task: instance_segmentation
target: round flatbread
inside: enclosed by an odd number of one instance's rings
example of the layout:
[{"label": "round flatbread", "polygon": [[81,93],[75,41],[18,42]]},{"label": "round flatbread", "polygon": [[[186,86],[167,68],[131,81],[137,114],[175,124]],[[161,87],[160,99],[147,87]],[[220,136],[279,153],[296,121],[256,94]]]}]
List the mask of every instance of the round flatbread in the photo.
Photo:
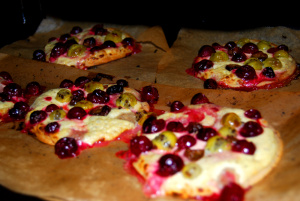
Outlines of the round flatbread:
[{"label": "round flatbread", "polygon": [[278,46],[268,41],[247,39],[243,38],[235,42],[231,41],[222,46],[217,43],[211,45],[205,45],[201,47],[196,58],[195,58],[191,68],[187,69],[187,73],[200,79],[204,80],[204,88],[209,88],[213,89],[218,88],[228,88],[236,90],[250,91],[260,89],[271,89],[285,86],[295,79],[299,73],[296,62],[290,54],[287,45],[281,45]]}]

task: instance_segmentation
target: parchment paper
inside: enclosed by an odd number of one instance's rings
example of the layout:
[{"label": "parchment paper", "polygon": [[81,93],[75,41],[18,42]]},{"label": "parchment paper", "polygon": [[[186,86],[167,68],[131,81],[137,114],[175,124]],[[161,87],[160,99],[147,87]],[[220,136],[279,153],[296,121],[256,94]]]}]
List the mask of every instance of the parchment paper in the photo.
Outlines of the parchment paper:
[{"label": "parchment paper", "polygon": [[[165,37],[162,28],[158,26],[151,27],[139,25],[127,25],[105,24],[104,22],[104,27],[110,27],[117,28],[129,34],[137,40],[142,46],[142,52],[119,60],[113,61],[109,63],[96,66],[88,70],[91,72],[100,72],[109,74],[113,74],[116,76],[124,77],[151,82],[155,82],[155,77],[158,64],[162,57],[169,48]],[[3,53],[29,59],[32,59],[33,52],[38,49],[44,49],[44,47],[47,43],[49,38],[54,37],[58,37],[63,34],[69,33],[73,26],[79,26],[84,29],[102,22],[88,22],[64,21],[54,18],[45,18],[42,22],[34,35],[25,40],[20,40],[15,42],[0,49],[0,52]]]},{"label": "parchment paper", "polygon": [[[191,67],[194,59],[197,55],[200,48],[204,45],[210,45],[215,42],[221,44],[225,44],[230,41],[235,41],[241,38],[260,39],[269,41],[279,45],[284,44],[288,46],[291,51],[290,54],[295,58],[297,62],[300,62],[300,31],[284,27],[264,27],[260,28],[238,31],[227,31],[185,29],[181,29],[176,40],[171,49],[167,52],[159,63],[157,77],[157,83],[190,88],[203,88],[203,81],[187,74],[185,70]],[[293,81],[290,86],[279,89],[273,89],[277,91],[299,91],[300,87],[300,81]]]},{"label": "parchment paper", "polygon": [[[141,185],[135,177],[126,173],[123,168],[124,161],[115,156],[116,152],[127,149],[127,145],[122,142],[115,142],[106,147],[85,150],[76,158],[61,160],[54,153],[54,148],[38,141],[31,136],[20,132],[20,125],[16,123],[0,124],[0,184],[16,192],[32,195],[48,200],[121,200],[128,201],[135,200],[142,201],[151,200],[155,201],[166,200],[174,201],[182,199],[174,198],[160,198],[152,199],[146,198],[143,194]],[[284,143],[284,155],[278,166],[267,177],[252,188],[247,194],[247,200],[268,200],[272,201],[297,200],[300,186],[299,175],[299,166],[300,160],[297,156],[300,149],[299,137],[300,127],[299,123],[300,111],[300,92],[281,91],[277,92],[272,90],[263,92],[257,91],[251,93],[223,90],[210,90],[176,87],[158,84],[153,85],[158,88],[160,96],[157,108],[169,110],[167,104],[175,100],[181,100],[185,104],[189,104],[190,100],[195,93],[202,92],[208,97],[210,101],[223,106],[236,107],[245,109],[254,108],[259,109],[265,119],[280,132]],[[0,71],[7,70],[13,77],[14,81],[25,87],[27,83],[34,80],[47,87],[47,89],[57,87],[63,78],[74,80],[79,76],[85,76],[94,77],[96,73],[74,69],[67,69],[63,66],[41,62],[0,54]],[[130,86],[138,89],[151,83],[128,79]],[[116,82],[117,77],[113,81],[103,80],[101,82]]]}]

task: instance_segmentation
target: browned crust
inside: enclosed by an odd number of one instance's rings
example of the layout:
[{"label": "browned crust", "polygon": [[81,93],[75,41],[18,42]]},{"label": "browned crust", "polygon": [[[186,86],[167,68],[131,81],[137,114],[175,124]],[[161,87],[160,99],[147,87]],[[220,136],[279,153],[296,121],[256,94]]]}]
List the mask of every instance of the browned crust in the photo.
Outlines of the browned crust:
[{"label": "browned crust", "polygon": [[82,68],[87,67],[89,67],[106,63],[119,59],[123,58],[130,54],[132,51],[131,49],[122,47],[117,47],[119,48],[112,48],[100,50],[95,52],[96,53],[91,54],[87,57],[83,63]]},{"label": "browned crust", "polygon": [[56,134],[58,133],[51,134],[47,134],[44,129],[44,124],[40,123],[34,126],[33,127],[30,131],[35,135],[37,139],[44,143],[51,145],[55,145],[55,144],[59,139],[58,135]]}]

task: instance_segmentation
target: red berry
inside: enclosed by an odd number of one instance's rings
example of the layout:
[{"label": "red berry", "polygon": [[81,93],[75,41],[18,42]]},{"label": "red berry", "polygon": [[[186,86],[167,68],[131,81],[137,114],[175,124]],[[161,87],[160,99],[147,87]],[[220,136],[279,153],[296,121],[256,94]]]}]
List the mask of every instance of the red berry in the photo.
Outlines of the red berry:
[{"label": "red berry", "polygon": [[4,87],[3,92],[4,93],[10,96],[15,96],[19,97],[22,96],[22,91],[23,93],[21,86],[15,83],[10,83]]},{"label": "red berry", "polygon": [[66,47],[63,43],[60,42],[56,44],[51,51],[50,56],[50,57],[55,58],[56,58],[62,55],[67,52],[67,48]]},{"label": "red berry", "polygon": [[80,120],[84,119],[87,114],[85,110],[83,108],[79,107],[74,107],[68,111],[67,116],[70,119],[76,119]]},{"label": "red berry", "polygon": [[18,102],[16,103],[15,103],[14,107],[9,110],[9,115],[12,119],[16,120],[20,120],[25,118],[25,116],[29,110],[29,105],[25,102]]},{"label": "red berry", "polygon": [[258,119],[262,118],[262,117],[259,111],[255,109],[250,109],[246,111],[245,111],[244,115],[249,118],[257,120]]},{"label": "red berry", "polygon": [[204,89],[217,89],[218,87],[218,86],[217,82],[213,79],[208,79],[204,81]]},{"label": "red berry", "polygon": [[172,103],[170,107],[170,111],[172,112],[176,112],[181,110],[184,106],[184,104],[180,101],[176,101],[172,102]]},{"label": "red berry", "polygon": [[203,141],[207,141],[210,138],[217,135],[218,134],[216,130],[210,127],[205,127],[207,128],[203,128],[202,132],[198,132],[197,134],[197,138]]},{"label": "red berry", "polygon": [[4,71],[1,71],[0,73],[0,77],[1,77],[6,80],[9,81],[11,81],[12,83],[13,80],[11,76],[8,72]]},{"label": "red berry", "polygon": [[203,45],[205,46],[202,46],[198,52],[198,56],[201,57],[206,57],[211,56],[211,54],[216,52],[214,48],[213,47],[208,45]]},{"label": "red berry", "polygon": [[254,137],[259,135],[263,133],[263,129],[260,125],[259,123],[252,121],[248,121],[250,122],[246,122],[240,130],[240,134],[244,137]]},{"label": "red berry", "polygon": [[274,70],[270,67],[266,67],[262,70],[262,74],[266,77],[269,78],[274,78],[276,76]]},{"label": "red berry", "polygon": [[78,26],[74,26],[70,32],[70,34],[74,35],[75,34],[81,33],[83,31],[81,27]]},{"label": "red berry", "polygon": [[151,86],[145,86],[147,87],[143,87],[141,93],[141,100],[144,101],[145,101],[152,104],[156,104],[159,98],[159,94],[157,89],[155,87]]},{"label": "red berry", "polygon": [[238,152],[246,154],[253,155],[255,152],[256,148],[254,144],[255,143],[249,142],[246,140],[239,140],[235,142],[232,147],[232,151]]},{"label": "red berry", "polygon": [[246,60],[247,58],[247,56],[243,53],[238,52],[236,53],[232,56],[231,60],[237,62],[242,62]]},{"label": "red berry", "polygon": [[209,101],[207,97],[203,94],[202,93],[198,93],[194,95],[191,100],[191,104],[195,105],[196,104],[210,103],[209,102]]},{"label": "red berry", "polygon": [[194,146],[196,143],[196,139],[191,135],[184,135],[180,137],[177,141],[177,145],[179,149],[184,149]]},{"label": "red berry", "polygon": [[59,109],[59,107],[58,106],[54,104],[52,104],[48,105],[45,109],[45,111],[50,113],[54,111],[55,110]]},{"label": "red berry", "polygon": [[60,86],[58,87],[63,88],[72,88],[74,84],[73,81],[66,79],[64,79],[60,84]]},{"label": "red berry", "polygon": [[39,110],[37,110],[33,112],[30,114],[30,122],[31,124],[35,124],[40,122],[46,119],[47,117],[47,113],[45,111]]},{"label": "red berry", "polygon": [[45,129],[46,133],[53,133],[58,132],[58,131],[60,127],[59,123],[57,122],[52,122],[48,124],[45,126]]},{"label": "red berry", "polygon": [[235,42],[231,41],[227,43],[226,43],[224,47],[229,50],[230,50],[237,46]]},{"label": "red berry", "polygon": [[186,128],[186,130],[190,133],[195,133],[195,134],[200,132],[201,133],[203,129],[202,125],[200,123],[196,122],[190,122]]},{"label": "red berry", "polygon": [[155,133],[160,131],[164,129],[165,127],[165,121],[162,119],[156,119],[156,117],[152,116],[145,120],[145,122],[143,124],[142,129],[143,133]]},{"label": "red berry", "polygon": [[168,123],[166,127],[167,130],[175,132],[181,132],[185,130],[185,129],[182,123],[180,123],[182,122],[172,121]]},{"label": "red berry", "polygon": [[33,81],[33,82],[28,83],[26,87],[26,94],[31,95],[37,95],[42,92],[40,84],[37,82]]},{"label": "red berry", "polygon": [[145,152],[151,150],[153,145],[152,144],[151,140],[150,140],[145,136],[137,136],[133,138],[132,138],[130,142],[130,149],[133,154],[137,156],[138,156],[143,152]]},{"label": "red berry", "polygon": [[244,44],[242,48],[242,50],[245,54],[246,53],[252,54],[258,51],[258,48],[256,44],[250,42],[245,44]]},{"label": "red berry", "polygon": [[172,154],[166,154],[159,159],[158,164],[159,162],[159,167],[157,171],[155,172],[159,175],[163,177],[165,177],[173,175],[178,172],[183,168],[184,164],[182,159],[178,155]]},{"label": "red berry", "polygon": [[193,69],[197,72],[204,71],[213,67],[214,63],[210,60],[204,59],[200,61],[201,62],[196,63],[193,65]]},{"label": "red berry", "polygon": [[74,157],[79,154],[79,148],[77,142],[74,138],[64,137],[57,141],[55,145],[55,154],[58,155],[59,158],[63,159],[67,158]]},{"label": "red berry", "polygon": [[222,201],[243,201],[244,199],[244,193],[245,195],[244,189],[237,184],[232,182],[228,184],[222,189],[219,200]]},{"label": "red berry", "polygon": [[46,55],[44,51],[42,50],[35,50],[33,53],[33,58],[32,59],[34,60],[41,61],[45,62],[46,60]]},{"label": "red berry", "polygon": [[76,87],[83,88],[84,88],[84,85],[89,82],[90,82],[90,79],[84,76],[80,76],[82,77],[78,77],[75,81],[75,83],[74,83]]},{"label": "red berry", "polygon": [[236,76],[242,79],[247,80],[252,80],[257,78],[256,72],[254,68],[252,66],[248,65],[243,65],[245,66],[242,66],[235,71]]},{"label": "red berry", "polygon": [[92,92],[93,93],[88,94],[87,99],[87,100],[93,102],[91,103],[96,103],[103,104],[109,102],[110,98],[108,94],[106,92],[99,89],[97,89]]}]

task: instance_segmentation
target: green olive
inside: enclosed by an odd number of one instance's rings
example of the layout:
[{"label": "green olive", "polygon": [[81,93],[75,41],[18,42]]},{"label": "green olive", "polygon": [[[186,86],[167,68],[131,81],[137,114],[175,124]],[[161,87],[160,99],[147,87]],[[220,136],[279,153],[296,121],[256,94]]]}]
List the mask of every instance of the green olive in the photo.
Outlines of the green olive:
[{"label": "green olive", "polygon": [[55,99],[60,102],[62,103],[69,102],[71,101],[72,97],[71,91],[67,89],[61,89],[56,95]]},{"label": "green olive", "polygon": [[186,164],[181,171],[182,171],[182,173],[185,178],[192,179],[196,178],[202,171],[201,167],[196,163],[191,162],[191,163]]},{"label": "green olive", "polygon": [[263,60],[264,67],[270,67],[274,69],[272,70],[277,70],[282,68],[282,64],[280,60],[275,58],[270,58],[266,59],[264,62]]},{"label": "green olive", "polygon": [[234,128],[226,126],[224,126],[218,130],[218,132],[221,136],[225,138],[230,137],[235,137],[237,134],[236,130]]},{"label": "green olive", "polygon": [[250,41],[250,39],[246,38],[242,38],[238,40],[237,45],[238,47],[242,48],[244,44],[251,42]]},{"label": "green olive", "polygon": [[205,150],[210,152],[211,153],[221,152],[231,150],[231,143],[224,138],[220,136],[215,136],[210,138],[209,139],[205,147]]},{"label": "green olive", "polygon": [[137,100],[135,96],[133,94],[129,93],[124,93],[119,96],[119,97],[116,101],[116,105],[119,107],[127,108],[131,108],[135,106],[137,104]]},{"label": "green olive", "polygon": [[154,146],[158,149],[165,150],[170,150],[176,145],[177,139],[176,135],[173,132],[169,131],[165,131],[161,133],[152,140],[153,146]]},{"label": "green olive", "polygon": [[122,33],[120,31],[116,30],[112,31],[112,32],[107,34],[104,40],[106,41],[110,40],[108,41],[113,41],[114,43],[118,43],[122,41]]},{"label": "green olive", "polygon": [[69,49],[67,53],[67,56],[71,57],[75,57],[84,55],[86,50],[86,47],[82,45],[78,44],[73,44]]},{"label": "green olive", "polygon": [[226,126],[232,128],[233,128],[237,127],[241,125],[241,120],[239,116],[237,114],[233,113],[227,113],[222,117],[221,122],[223,126]]},{"label": "green olive", "polygon": [[82,100],[78,102],[77,102],[74,107],[80,107],[84,109],[84,110],[88,110],[93,108],[93,106],[94,106],[92,102],[86,100]]},{"label": "green olive", "polygon": [[65,111],[61,109],[56,109],[58,110],[53,110],[55,111],[51,112],[49,116],[50,120],[59,120],[63,119],[66,115],[66,112]]},{"label": "green olive", "polygon": [[97,89],[104,90],[104,88],[102,84],[98,82],[94,81],[93,81],[86,83],[84,86],[85,91],[89,92],[87,93],[92,93],[93,91]]},{"label": "green olive", "polygon": [[226,61],[229,60],[228,54],[222,51],[217,51],[216,53],[212,53],[211,57],[210,58],[211,61],[216,62]]},{"label": "green olive", "polygon": [[279,50],[274,53],[274,57],[277,59],[283,57],[284,58],[288,58],[289,57],[289,53],[287,51],[283,50]]},{"label": "green olive", "polygon": [[257,47],[258,45],[259,50],[265,50],[265,51],[271,48],[271,46],[270,42],[264,40],[260,40],[262,41],[258,42]]},{"label": "green olive", "polygon": [[263,66],[263,63],[261,61],[260,62],[258,58],[252,57],[254,58],[249,58],[249,59],[245,61],[245,64],[252,66],[255,70],[261,70]]}]

